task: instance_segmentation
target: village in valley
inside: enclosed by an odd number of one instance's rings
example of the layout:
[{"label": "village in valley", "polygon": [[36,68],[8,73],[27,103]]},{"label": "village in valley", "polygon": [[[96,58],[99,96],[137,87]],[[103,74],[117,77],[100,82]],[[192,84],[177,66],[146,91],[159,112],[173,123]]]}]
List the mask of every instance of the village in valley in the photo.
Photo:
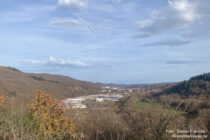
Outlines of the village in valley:
[{"label": "village in valley", "polygon": [[133,90],[131,89],[116,87],[105,86],[101,88],[101,92],[100,94],[84,96],[79,96],[79,97],[63,99],[64,100],[60,101],[59,105],[64,107],[67,109],[83,109],[95,107],[104,107],[106,102],[116,102],[118,101],[125,96],[126,96],[133,93]]}]

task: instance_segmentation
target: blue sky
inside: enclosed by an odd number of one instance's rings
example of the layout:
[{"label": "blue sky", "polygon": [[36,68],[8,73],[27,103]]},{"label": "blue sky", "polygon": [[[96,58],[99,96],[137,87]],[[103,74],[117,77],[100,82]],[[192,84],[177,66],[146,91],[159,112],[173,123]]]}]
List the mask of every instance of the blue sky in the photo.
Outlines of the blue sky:
[{"label": "blue sky", "polygon": [[0,0],[0,65],[15,67],[25,72],[36,73],[46,73],[66,75],[77,79],[95,82],[116,83],[151,83],[180,81],[185,80],[192,76],[206,72],[210,72],[210,4],[209,0],[17,0]]}]

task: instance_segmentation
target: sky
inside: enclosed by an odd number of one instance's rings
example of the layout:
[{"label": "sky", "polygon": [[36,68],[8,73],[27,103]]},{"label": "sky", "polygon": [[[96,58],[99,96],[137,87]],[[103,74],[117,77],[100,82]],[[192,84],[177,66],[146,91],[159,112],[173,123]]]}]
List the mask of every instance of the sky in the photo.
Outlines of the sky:
[{"label": "sky", "polygon": [[0,66],[9,66],[17,68],[24,72],[31,73],[46,73],[64,75],[72,77],[76,79],[95,82],[125,84],[157,83],[168,82],[175,82],[189,79],[190,77],[210,71],[210,0],[17,0],[0,0]]}]

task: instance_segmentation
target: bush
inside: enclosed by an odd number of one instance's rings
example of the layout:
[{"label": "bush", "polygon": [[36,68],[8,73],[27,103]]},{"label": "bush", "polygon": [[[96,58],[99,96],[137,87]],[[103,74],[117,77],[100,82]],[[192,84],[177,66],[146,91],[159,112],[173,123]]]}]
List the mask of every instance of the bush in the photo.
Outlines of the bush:
[{"label": "bush", "polygon": [[88,113],[84,116],[86,117],[78,120],[78,125],[79,123],[81,131],[83,134],[83,140],[128,140],[129,138],[128,127],[123,122],[117,114],[115,114],[112,110],[108,110],[102,109],[104,110],[99,110],[93,109],[95,110],[88,110]]},{"label": "bush", "polygon": [[30,77],[33,79],[39,81],[44,81],[45,79],[41,77],[33,76]]},{"label": "bush", "polygon": [[9,69],[13,71],[19,72],[23,72],[15,68],[11,67],[6,67]]},{"label": "bush", "polygon": [[12,97],[16,97],[17,95],[18,94],[14,91],[10,91],[12,92],[9,92],[9,96]]},{"label": "bush", "polygon": [[5,96],[1,95],[0,96],[0,107],[2,107],[5,101]]},{"label": "bush", "polygon": [[64,140],[65,139],[77,139],[76,127],[75,126],[73,123],[71,118],[65,116],[65,109],[55,104],[55,99],[54,99],[48,94],[42,93],[44,92],[39,92],[34,101],[33,104],[29,105],[29,109],[32,120],[35,120],[36,124],[38,127],[40,133],[43,134],[44,137],[50,137]]}]

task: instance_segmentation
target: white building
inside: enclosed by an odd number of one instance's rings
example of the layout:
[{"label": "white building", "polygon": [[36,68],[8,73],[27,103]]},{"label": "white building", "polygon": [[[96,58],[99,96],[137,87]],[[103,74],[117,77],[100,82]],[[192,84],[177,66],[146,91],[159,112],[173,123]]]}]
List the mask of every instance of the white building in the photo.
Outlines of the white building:
[{"label": "white building", "polygon": [[106,92],[106,90],[101,90],[101,92]]},{"label": "white building", "polygon": [[104,99],[102,98],[98,98],[97,96],[96,101],[97,102],[104,102]]}]

